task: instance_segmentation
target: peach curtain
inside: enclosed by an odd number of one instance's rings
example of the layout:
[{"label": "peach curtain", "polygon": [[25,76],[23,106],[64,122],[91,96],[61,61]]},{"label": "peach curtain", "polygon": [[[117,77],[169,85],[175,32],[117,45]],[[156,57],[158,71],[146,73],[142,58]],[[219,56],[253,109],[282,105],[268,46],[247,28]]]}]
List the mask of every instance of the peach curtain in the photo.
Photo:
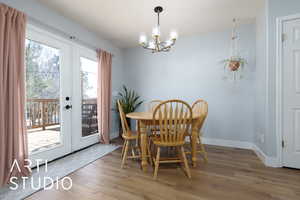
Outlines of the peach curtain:
[{"label": "peach curtain", "polygon": [[[28,176],[29,172],[25,166],[28,155],[26,136],[25,115],[24,111],[25,107],[25,75],[24,56],[25,40],[26,18],[25,14],[7,6],[4,4],[0,3],[0,187],[8,183],[10,177]],[[14,161],[17,161],[20,167],[20,171],[16,166],[11,172],[10,170]]]},{"label": "peach curtain", "polygon": [[111,106],[111,94],[112,96],[111,86],[112,56],[111,54],[105,51],[101,50],[97,50],[98,64],[98,88],[97,93],[98,99],[97,97],[98,119],[98,127],[101,138],[100,137],[100,142],[107,144],[109,144],[110,136],[110,128],[111,114],[110,110]]}]

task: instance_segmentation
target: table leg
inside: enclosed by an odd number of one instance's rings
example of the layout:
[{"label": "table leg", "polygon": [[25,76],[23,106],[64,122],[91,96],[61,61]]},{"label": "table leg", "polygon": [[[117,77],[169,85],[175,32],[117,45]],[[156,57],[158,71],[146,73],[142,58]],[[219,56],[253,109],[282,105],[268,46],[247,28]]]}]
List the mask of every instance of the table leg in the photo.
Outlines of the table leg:
[{"label": "table leg", "polygon": [[141,120],[140,122],[139,120],[139,125],[141,137],[141,157],[142,163],[141,163],[143,171],[146,172],[147,170],[148,163],[147,160],[147,126],[145,122]]},{"label": "table leg", "polygon": [[136,140],[136,147],[140,147],[140,124],[139,126],[140,122],[138,119],[136,122],[136,129],[138,136],[138,138]]},{"label": "table leg", "polygon": [[192,148],[191,153],[192,159],[192,163],[193,167],[196,167],[197,157],[197,141],[198,129],[194,126],[193,130],[192,131],[192,137],[191,137],[192,139],[191,144]]}]

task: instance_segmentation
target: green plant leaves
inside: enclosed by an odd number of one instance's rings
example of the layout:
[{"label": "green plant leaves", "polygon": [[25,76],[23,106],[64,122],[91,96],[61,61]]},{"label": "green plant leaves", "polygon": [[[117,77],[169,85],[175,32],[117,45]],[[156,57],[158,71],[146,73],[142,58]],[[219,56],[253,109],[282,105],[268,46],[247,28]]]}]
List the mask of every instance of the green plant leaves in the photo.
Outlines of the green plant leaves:
[{"label": "green plant leaves", "polygon": [[132,112],[133,112],[145,101],[140,100],[140,96],[133,90],[129,89],[124,85],[123,84],[122,91],[118,93],[118,99],[120,102],[122,106],[125,113],[126,114]]}]

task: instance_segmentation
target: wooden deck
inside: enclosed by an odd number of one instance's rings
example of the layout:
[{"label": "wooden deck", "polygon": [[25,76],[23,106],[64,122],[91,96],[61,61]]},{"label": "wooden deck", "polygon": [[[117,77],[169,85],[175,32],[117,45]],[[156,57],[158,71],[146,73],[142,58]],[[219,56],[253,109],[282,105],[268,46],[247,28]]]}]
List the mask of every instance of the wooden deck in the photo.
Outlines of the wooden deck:
[{"label": "wooden deck", "polygon": [[[43,141],[47,140],[47,138],[51,137],[53,132],[49,131],[53,126],[59,126],[61,121],[60,116],[60,106],[59,99],[27,99],[26,110],[26,124],[28,132],[32,135],[31,133],[39,131],[42,134],[34,134],[38,137],[45,137],[43,138],[37,138],[29,137],[29,139],[33,139],[34,141],[28,143],[35,143],[35,141]],[[83,137],[91,135],[98,132],[98,128],[97,105],[97,99],[93,98],[91,99],[83,99],[81,108],[82,130],[82,135]]]},{"label": "wooden deck", "polygon": [[55,125],[53,126],[48,126],[44,131],[42,128],[38,128],[32,129],[27,130],[28,140],[28,149],[30,153],[31,153],[51,147],[60,143],[60,127],[59,125]]},{"label": "wooden deck", "polygon": [[73,181],[73,187],[70,191],[56,190],[39,191],[27,199],[33,200],[38,199],[70,199],[74,200],[91,199],[115,200],[119,199],[126,200],[135,200],[146,199],[161,200],[165,199],[190,200],[269,200],[300,200],[300,170],[287,169],[283,168],[278,169],[265,167],[252,151],[239,149],[212,146],[208,146],[208,153],[209,163],[205,164],[201,160],[198,167],[192,169],[192,180],[188,179],[177,165],[164,165],[159,169],[158,176],[158,180],[154,181],[152,177],[152,170],[150,169],[148,173],[143,173],[138,162],[134,161],[128,161],[128,165],[126,169],[120,169],[120,149],[96,161],[85,167],[80,169],[69,175]]}]

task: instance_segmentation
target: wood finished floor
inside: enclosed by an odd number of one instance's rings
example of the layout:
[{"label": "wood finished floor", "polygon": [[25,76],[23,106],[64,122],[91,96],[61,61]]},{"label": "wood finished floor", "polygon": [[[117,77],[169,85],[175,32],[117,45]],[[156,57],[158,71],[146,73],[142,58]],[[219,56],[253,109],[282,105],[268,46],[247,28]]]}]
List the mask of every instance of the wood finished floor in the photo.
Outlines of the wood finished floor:
[{"label": "wood finished floor", "polygon": [[170,200],[176,199],[181,200],[266,200],[274,199],[275,200],[300,200],[300,170],[281,168],[266,168],[252,151],[246,150],[213,146],[207,146],[209,162],[205,165],[203,161],[199,161],[199,166],[195,168],[191,168],[192,179],[187,178],[179,166],[169,165],[160,168],[158,172],[158,181],[152,180],[152,167],[148,173],[143,173],[140,169],[139,163],[135,161],[129,161],[126,169],[120,169],[120,155],[121,149],[119,149],[69,175],[73,181],[73,185],[72,189],[68,191],[58,190],[46,190],[40,191],[27,198],[29,200],[66,199],[75,200],[117,200],[115,199],[130,200],[148,199],[161,200],[165,199]]}]

